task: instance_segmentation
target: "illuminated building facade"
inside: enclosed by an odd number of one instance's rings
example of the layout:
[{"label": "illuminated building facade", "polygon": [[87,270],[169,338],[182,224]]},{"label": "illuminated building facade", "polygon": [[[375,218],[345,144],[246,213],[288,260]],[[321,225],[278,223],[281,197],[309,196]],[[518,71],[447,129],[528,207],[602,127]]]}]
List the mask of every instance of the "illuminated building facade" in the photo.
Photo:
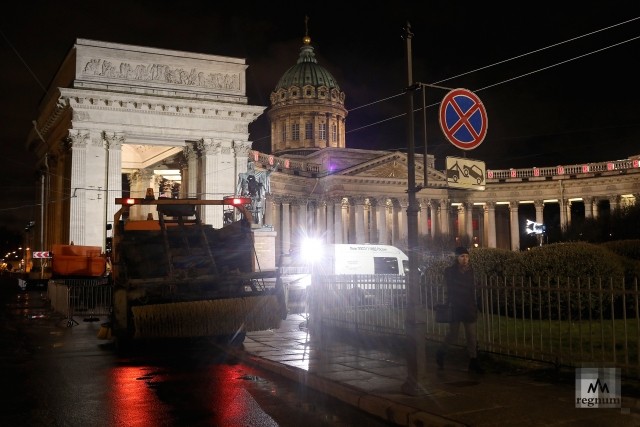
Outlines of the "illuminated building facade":
[{"label": "illuminated building facade", "polygon": [[[395,151],[349,149],[345,136],[347,112],[344,106],[345,94],[331,74],[317,63],[309,37],[305,37],[297,63],[286,71],[273,90],[268,115],[271,125],[271,154],[253,151],[247,126],[265,111],[265,107],[248,105],[245,80],[246,62],[240,59],[78,39],[52,83],[27,144],[40,158],[42,215],[37,224],[43,232],[39,248],[48,248],[56,242],[103,246],[116,208],[114,200],[126,193],[141,198],[150,186],[169,196],[219,199],[237,193],[238,177],[247,172],[248,161],[253,163],[257,172],[269,171],[270,186],[259,229],[275,239],[275,253],[287,252],[305,236],[321,237],[328,243],[371,243],[390,244],[407,249],[407,154]],[[419,192],[418,232],[422,238],[464,244],[519,250],[529,244],[521,239],[526,220],[566,227],[576,217],[594,217],[636,202],[640,196],[640,172],[638,157],[592,164],[486,171],[484,192],[449,188],[444,171],[435,169],[434,157],[428,156],[426,172],[422,156],[416,155],[416,178],[419,185],[428,175],[428,186]],[[223,213],[210,206],[202,215],[204,222],[222,227]],[[142,208],[131,214],[142,219],[155,214]]]}]

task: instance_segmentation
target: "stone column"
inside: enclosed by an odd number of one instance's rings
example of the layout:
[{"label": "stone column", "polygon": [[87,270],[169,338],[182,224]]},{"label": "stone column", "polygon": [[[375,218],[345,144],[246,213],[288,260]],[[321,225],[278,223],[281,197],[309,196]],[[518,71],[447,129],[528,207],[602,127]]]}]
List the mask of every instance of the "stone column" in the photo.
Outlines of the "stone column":
[{"label": "stone column", "polygon": [[290,207],[291,199],[287,198],[283,198],[282,203],[282,231],[281,235],[282,247],[282,253],[287,255],[290,251],[291,247],[291,226]]},{"label": "stone column", "polygon": [[321,236],[326,236],[327,232],[327,204],[325,200],[317,200],[316,203],[316,236],[320,237]]},{"label": "stone column", "polygon": [[79,245],[83,245],[85,241],[85,223],[86,217],[85,212],[86,196],[85,192],[86,166],[86,150],[88,141],[90,137],[88,131],[76,130],[71,130],[69,136],[68,140],[71,150],[70,214],[69,229],[69,241]]},{"label": "stone column", "polygon": [[583,199],[585,214],[585,219],[589,219],[593,217],[593,197],[584,197]]},{"label": "stone column", "polygon": [[[54,153],[53,161],[49,165],[53,167],[53,175],[51,176],[54,182],[54,191],[48,195],[49,205],[49,209],[52,213],[52,216],[48,216],[45,220],[49,231],[45,236],[45,243],[50,242],[66,242],[67,237],[66,232],[68,224],[63,220],[65,207],[64,199],[66,199],[64,190],[66,186],[65,172],[71,153],[65,146],[60,146],[58,151]],[[48,245],[44,245],[43,248],[48,248]]]},{"label": "stone column", "polygon": [[457,214],[457,224],[456,237],[460,239],[464,236],[465,232],[465,224],[464,220],[465,214],[465,209],[464,204],[462,204],[456,208],[454,208]]},{"label": "stone column", "polygon": [[376,221],[378,233],[378,244],[382,244],[385,245],[389,244],[388,234],[387,217],[387,198],[383,197],[376,200]]},{"label": "stone column", "polygon": [[560,219],[560,226],[562,231],[565,231],[567,227],[567,213],[566,209],[567,201],[563,199],[559,199]]},{"label": "stone column", "polygon": [[313,237],[316,229],[316,211],[317,207],[315,201],[311,200],[306,200],[306,221],[305,228],[307,237]]},{"label": "stone column", "polygon": [[351,202],[354,209],[355,231],[355,244],[361,244],[366,243],[365,232],[364,209],[365,198],[361,196],[351,198]]},{"label": "stone column", "polygon": [[[149,188],[154,188],[154,176],[153,171],[145,169],[139,169],[129,175],[130,191],[131,197],[138,198],[144,198],[146,194],[146,190]],[[147,219],[149,213],[153,214],[152,210],[150,205],[135,205],[130,208],[129,218],[133,220],[142,220]]]},{"label": "stone column", "polygon": [[495,202],[491,201],[485,202],[485,210],[487,226],[487,247],[492,248],[496,248],[497,246],[496,230],[495,211]]},{"label": "stone column", "polygon": [[115,198],[122,198],[122,172],[121,151],[124,140],[124,135],[117,133],[105,134],[106,146],[108,153],[107,157],[108,161],[108,166],[106,190],[107,200],[106,224],[113,224],[115,212],[121,208],[115,205]]},{"label": "stone column", "polygon": [[465,232],[470,242],[473,243],[473,203],[469,202],[463,203],[465,210]]},{"label": "stone column", "polygon": [[441,199],[439,203],[440,204],[439,209],[439,218],[441,234],[444,235],[450,234],[450,228],[449,226],[450,222],[450,218],[449,209],[450,207],[448,199]]},{"label": "stone column", "polygon": [[567,203],[567,226],[570,226],[572,221],[572,208],[573,202],[570,200],[568,200]]},{"label": "stone column", "polygon": [[373,222],[371,217],[372,209],[368,199],[366,197],[363,205],[364,225],[364,235],[365,243],[372,243],[372,237],[371,235],[375,232],[372,226],[372,222]]},{"label": "stone column", "polygon": [[[105,142],[103,132],[92,130],[89,135],[85,153],[85,165],[84,169],[86,174],[84,181],[84,210],[82,214],[84,217],[83,221],[84,233],[80,241],[74,240],[75,244],[79,244],[103,247],[106,236],[107,206],[110,204],[107,202],[108,168],[108,164],[109,154],[105,146]],[[112,199],[110,205],[115,205]]]},{"label": "stone column", "polygon": [[276,233],[275,246],[275,251],[276,257],[283,253],[282,246],[282,236],[283,234],[282,229],[281,198],[276,196],[270,196],[271,203],[272,207],[272,218],[270,223],[273,227],[273,229]]},{"label": "stone column", "polygon": [[519,203],[516,201],[509,202],[510,221],[511,249],[514,251],[520,251],[520,234],[518,216]]},{"label": "stone column", "polygon": [[391,245],[396,246],[402,246],[402,230],[404,222],[403,217],[405,213],[402,208],[400,201],[397,199],[392,199],[391,212],[392,212],[391,237]]},{"label": "stone column", "polygon": [[274,212],[273,212],[275,208],[273,198],[271,195],[267,195],[263,196],[265,198],[265,202],[264,223],[261,225],[268,226],[273,226],[274,222],[273,221],[274,216]]},{"label": "stone column", "polygon": [[[235,159],[235,174],[231,177],[227,177],[227,185],[231,184],[231,188],[235,190],[230,194],[235,194],[240,175],[242,173],[246,173],[248,168],[249,157],[251,150],[252,143],[245,141],[237,141],[235,140],[231,142]],[[262,198],[266,196],[267,189],[263,189]],[[266,202],[265,205],[265,211],[266,209]]]},{"label": "stone column", "polygon": [[376,211],[377,204],[377,200],[374,198],[368,198],[368,218],[369,222],[368,227],[368,243],[376,244],[379,240],[378,228],[377,223],[377,209]]},{"label": "stone column", "polygon": [[299,247],[304,237],[307,236],[308,230],[307,226],[308,224],[307,200],[297,200],[296,202],[297,206],[294,223],[295,223],[294,236],[293,240],[296,247]]},{"label": "stone column", "polygon": [[417,200],[418,206],[417,220],[418,224],[418,236],[423,236],[426,234],[425,230],[427,229],[426,224],[426,205],[423,201]]},{"label": "stone column", "polygon": [[[222,163],[226,164],[227,175],[232,175],[229,171],[235,170],[226,158],[224,162],[220,159],[222,147],[222,143],[209,138],[204,138],[199,145],[201,156],[201,169],[199,174],[200,190],[200,199],[207,200],[211,200],[221,198],[222,194],[219,193],[219,184],[218,180]],[[200,213],[203,223],[211,225],[214,228],[221,228],[223,215],[222,206],[201,206]]]},{"label": "stone column", "polygon": [[334,210],[334,243],[339,244],[345,243],[345,235],[343,231],[344,225],[343,207],[342,198],[337,198],[333,200]]},{"label": "stone column", "polygon": [[534,203],[535,211],[536,215],[535,218],[536,223],[544,224],[543,214],[544,210],[544,202],[541,200],[535,200]]},{"label": "stone column", "polygon": [[477,243],[479,247],[486,247],[487,245],[485,226],[487,225],[485,223],[486,217],[484,214],[484,205],[479,207],[478,214],[478,229],[477,234],[473,235],[474,239],[474,243]]},{"label": "stone column", "polygon": [[595,219],[597,219],[599,215],[599,201],[597,198],[593,198],[592,211],[594,220]]},{"label": "stone column", "polygon": [[429,204],[430,218],[430,223],[431,227],[430,232],[431,236],[434,237],[439,234],[441,234],[440,228],[438,226],[438,206],[436,206],[437,201],[430,200]]},{"label": "stone column", "polygon": [[183,183],[185,190],[183,193],[188,198],[198,198],[198,177],[199,173],[198,166],[198,154],[196,144],[188,141],[183,149],[183,154],[186,160],[188,172],[186,179]]},{"label": "stone column", "polygon": [[326,222],[325,243],[330,244],[335,243],[335,206],[333,200],[328,200],[325,202],[326,208]]},{"label": "stone column", "polygon": [[620,196],[618,195],[613,195],[609,197],[610,209],[610,213],[612,214],[619,208]]}]

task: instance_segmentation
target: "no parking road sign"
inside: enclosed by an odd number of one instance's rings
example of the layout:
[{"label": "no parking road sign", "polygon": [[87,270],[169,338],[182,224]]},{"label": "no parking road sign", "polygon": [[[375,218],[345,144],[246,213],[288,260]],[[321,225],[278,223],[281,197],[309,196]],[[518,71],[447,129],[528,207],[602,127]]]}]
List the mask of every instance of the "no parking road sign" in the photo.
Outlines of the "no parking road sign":
[{"label": "no parking road sign", "polygon": [[440,105],[439,118],[440,125],[446,138],[455,146],[463,150],[470,150],[475,148],[480,145],[486,136],[488,124],[486,111],[480,99],[472,92],[466,89],[459,88],[451,91],[445,96]]}]

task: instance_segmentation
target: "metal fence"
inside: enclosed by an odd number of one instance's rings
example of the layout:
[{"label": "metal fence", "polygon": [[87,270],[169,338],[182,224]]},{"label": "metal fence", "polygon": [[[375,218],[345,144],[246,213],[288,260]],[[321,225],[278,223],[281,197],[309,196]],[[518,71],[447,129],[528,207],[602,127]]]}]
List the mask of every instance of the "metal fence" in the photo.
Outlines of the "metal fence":
[{"label": "metal fence", "polygon": [[97,321],[99,316],[106,316],[111,313],[112,301],[112,286],[107,278],[91,278],[79,279],[54,279],[49,281],[48,286],[48,295],[53,310],[67,316],[67,326],[71,327],[78,324],[74,317],[82,316],[84,321]]},{"label": "metal fence", "polygon": [[[480,277],[476,284],[479,318],[477,323],[478,343],[480,350],[567,366],[581,366],[585,363],[619,367],[628,376],[640,377],[640,299],[638,289],[638,280],[559,277],[550,278],[500,277]],[[345,275],[341,276],[321,276],[314,282],[314,291],[309,298],[311,316],[320,319],[322,325],[337,327],[357,332],[403,336],[405,332],[406,287],[404,277],[392,275]],[[445,301],[445,290],[442,277],[432,276],[422,281],[420,301],[426,312],[426,339],[443,341],[448,325],[435,322],[434,306]],[[459,339],[465,339],[462,332]]]}]

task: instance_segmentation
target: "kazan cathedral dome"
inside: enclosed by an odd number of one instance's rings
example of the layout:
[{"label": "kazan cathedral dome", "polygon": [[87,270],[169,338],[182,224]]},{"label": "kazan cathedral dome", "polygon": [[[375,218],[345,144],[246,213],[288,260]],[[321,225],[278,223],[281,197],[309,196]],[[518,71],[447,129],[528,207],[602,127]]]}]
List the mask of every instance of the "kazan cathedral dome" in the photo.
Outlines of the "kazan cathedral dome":
[{"label": "kazan cathedral dome", "polygon": [[345,119],[348,113],[344,106],[345,95],[330,72],[317,63],[310,37],[306,35],[296,64],[290,68],[283,74],[271,95],[271,108],[268,114],[271,125],[272,154],[305,154],[322,148],[333,147],[345,148]]}]

